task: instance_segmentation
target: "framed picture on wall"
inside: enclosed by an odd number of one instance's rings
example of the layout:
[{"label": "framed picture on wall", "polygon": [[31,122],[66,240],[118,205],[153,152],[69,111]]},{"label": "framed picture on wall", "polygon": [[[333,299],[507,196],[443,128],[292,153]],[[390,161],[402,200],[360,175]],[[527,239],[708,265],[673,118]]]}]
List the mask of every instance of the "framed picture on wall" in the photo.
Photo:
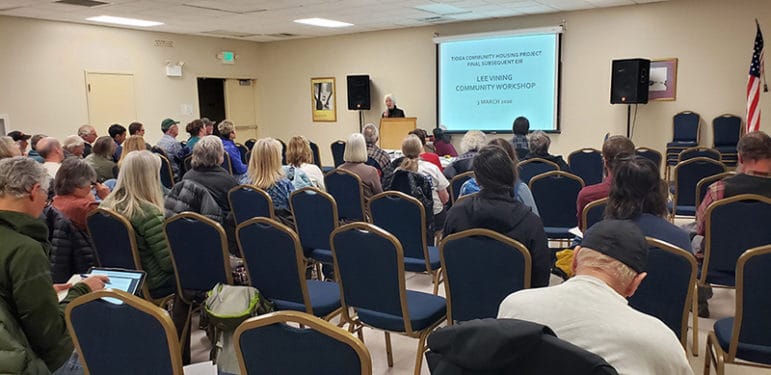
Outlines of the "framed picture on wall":
[{"label": "framed picture on wall", "polygon": [[321,78],[311,78],[311,98],[312,118],[313,122],[336,122],[336,102],[335,81],[335,77],[323,77]]},{"label": "framed picture on wall", "polygon": [[650,65],[649,86],[649,100],[654,101],[673,101],[676,99],[677,73],[678,58],[669,58],[667,59],[652,60]]}]

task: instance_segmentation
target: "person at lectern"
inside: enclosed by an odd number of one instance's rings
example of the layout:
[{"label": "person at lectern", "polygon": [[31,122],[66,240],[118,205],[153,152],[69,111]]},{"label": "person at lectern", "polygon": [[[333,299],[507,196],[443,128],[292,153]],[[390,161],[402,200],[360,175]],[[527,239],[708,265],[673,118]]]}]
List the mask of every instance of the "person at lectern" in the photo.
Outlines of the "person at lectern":
[{"label": "person at lectern", "polygon": [[382,117],[385,118],[404,118],[405,115],[403,110],[396,107],[396,101],[392,94],[387,94],[384,98],[385,103],[387,108],[387,110],[383,112]]}]

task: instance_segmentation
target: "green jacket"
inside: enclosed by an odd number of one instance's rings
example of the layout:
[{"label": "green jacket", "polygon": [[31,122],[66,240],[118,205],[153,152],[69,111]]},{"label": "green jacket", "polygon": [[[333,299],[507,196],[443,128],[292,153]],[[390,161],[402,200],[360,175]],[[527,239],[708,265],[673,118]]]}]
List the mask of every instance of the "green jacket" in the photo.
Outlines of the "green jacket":
[{"label": "green jacket", "polygon": [[171,281],[174,277],[174,271],[168,244],[166,240],[163,228],[164,220],[164,216],[158,208],[148,205],[142,209],[143,214],[136,216],[130,220],[135,231],[140,259],[143,269],[147,274],[145,282],[151,292],[161,287],[168,286]]},{"label": "green jacket", "polygon": [[22,213],[6,211],[0,211],[0,282],[0,374],[46,374],[61,367],[73,352],[73,344],[66,327],[64,316],[64,308],[69,301],[90,291],[85,284],[79,283],[71,289],[64,301],[59,303],[53,287],[48,256],[48,229],[42,221]]}]

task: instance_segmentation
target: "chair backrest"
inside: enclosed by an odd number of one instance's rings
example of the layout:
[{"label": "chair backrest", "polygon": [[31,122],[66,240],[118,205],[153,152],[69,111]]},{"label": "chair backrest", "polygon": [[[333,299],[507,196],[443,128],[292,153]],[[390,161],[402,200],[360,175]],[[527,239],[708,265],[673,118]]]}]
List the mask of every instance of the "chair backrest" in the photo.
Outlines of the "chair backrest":
[{"label": "chair backrest", "polygon": [[226,237],[224,230],[220,224],[199,214],[190,212],[184,212],[167,219],[164,225],[164,231],[169,245],[176,277],[178,292],[184,297],[183,291],[209,291],[218,283],[233,284]]},{"label": "chair backrest", "polygon": [[678,154],[678,163],[684,161],[699,157],[709,158],[715,160],[720,161],[720,154],[717,150],[710,148],[697,146],[695,147],[690,147],[683,150]]},{"label": "chair backrest", "polygon": [[89,213],[86,219],[87,228],[94,245],[97,264],[104,267],[131,269],[140,269],[141,264],[138,257],[136,237],[133,227],[129,221],[121,215],[111,210],[103,208],[99,208]]},{"label": "chair backrest", "polygon": [[183,161],[182,167],[182,173],[183,175],[188,171],[192,170],[192,155],[188,155]]},{"label": "chair backrest", "polygon": [[315,249],[323,249],[327,250],[331,249],[330,242],[330,234],[338,227],[339,219],[337,205],[333,197],[329,194],[318,189],[310,187],[308,187],[294,191],[290,197],[290,205],[299,237],[301,245],[306,248]]},{"label": "chair backrest", "polygon": [[584,186],[583,181],[579,177],[569,173],[560,171],[552,171],[534,177],[530,182],[529,187],[532,193],[540,214],[544,227],[572,228],[577,226],[576,200],[579,192]]},{"label": "chair backrest", "polygon": [[658,151],[650,148],[644,147],[638,147],[635,151],[636,155],[644,157],[652,161],[656,164],[657,168],[661,167],[662,158],[662,154]]},{"label": "chair backrest", "polygon": [[357,221],[364,221],[364,202],[362,182],[358,175],[348,171],[340,169],[336,169],[325,174],[325,186],[327,190],[334,198],[338,205],[338,212],[341,219],[345,219]]},{"label": "chair backrest", "polygon": [[604,216],[605,209],[607,205],[609,198],[601,198],[603,199],[596,200],[589,203],[584,207],[582,214],[582,224],[581,231],[584,232],[594,224],[598,222],[603,220]]},{"label": "chair backrest", "polygon": [[280,139],[276,138],[276,139],[281,145],[282,165],[287,165],[286,160],[286,153],[287,147],[285,142]]},{"label": "chair backrest", "polygon": [[249,149],[246,148],[243,144],[237,143],[235,144],[239,152],[241,159],[242,163],[247,164],[248,164],[247,154],[248,154]]},{"label": "chair backrest", "polygon": [[225,152],[223,160],[223,162],[221,165],[222,168],[232,175],[233,175],[233,170],[232,161],[229,153]]},{"label": "chair backrest", "polygon": [[[65,318],[68,330],[85,369],[85,374],[113,374],[126,373],[127,369],[136,374],[183,374],[180,347],[174,324],[166,311],[148,302],[124,292],[112,290],[100,290],[79,297],[70,302],[65,309]],[[103,298],[108,298],[123,302],[118,305]]]},{"label": "chair backrest", "polygon": [[553,162],[540,158],[533,158],[522,161],[518,164],[519,172],[519,179],[527,185],[534,176],[552,171],[559,171],[559,165]]},{"label": "chair backrest", "polygon": [[368,208],[373,224],[393,235],[400,241],[403,249],[404,258],[428,259],[426,237],[425,212],[419,200],[401,192],[395,191],[386,191],[372,197],[368,203]]},{"label": "chair backrest", "polygon": [[344,315],[351,307],[404,317],[405,332],[412,333],[406,301],[405,270],[402,246],[395,236],[369,223],[355,222],[340,227],[331,234],[331,242],[334,261],[335,274],[341,291],[341,300]]},{"label": "chair backrest", "polygon": [[452,204],[457,200],[461,190],[462,184],[474,177],[474,171],[468,171],[457,175],[452,178],[450,182],[450,194]]},{"label": "chair backrest", "polygon": [[697,267],[695,256],[689,252],[663,241],[646,236],[649,247],[648,258],[646,269],[647,275],[629,301],[630,305],[637,310],[660,319],[671,329],[680,340],[683,346],[687,346],[687,333],[689,312],[696,283]]},{"label": "chair backrest", "polygon": [[697,184],[696,189],[696,193],[695,206],[699,207],[703,198],[706,194],[709,187],[711,185],[715,182],[734,175],[737,173],[734,170],[725,172],[706,177],[700,180]]},{"label": "chair backrest", "polygon": [[760,247],[752,248],[744,252],[740,257],[737,263],[736,274],[737,281],[736,290],[736,303],[734,323],[728,353],[729,360],[735,358],[739,343],[744,345],[771,346],[771,322],[768,318],[768,313],[771,309],[771,301],[768,297],[771,292],[771,282],[769,270],[771,266],[771,244]]},{"label": "chair backrest", "polygon": [[343,164],[345,159],[343,158],[345,149],[346,142],[339,140],[332,143],[330,147],[332,152],[333,160],[335,168]]},{"label": "chair backrest", "polygon": [[299,239],[292,230],[274,220],[262,217],[257,217],[249,220],[237,226],[236,233],[239,248],[244,258],[244,262],[251,284],[269,299],[275,299],[293,302],[306,305],[306,312],[312,314],[312,310],[305,280],[305,263]]},{"label": "chair backrest", "polygon": [[690,111],[683,111],[673,116],[673,141],[688,142],[698,142],[700,117],[700,114]]},{"label": "chair backrest", "polygon": [[602,182],[603,174],[603,160],[601,151],[593,148],[585,148],[572,152],[568,157],[568,163],[572,172],[583,179],[586,185],[592,185]]},{"label": "chair backrest", "polygon": [[382,168],[378,162],[378,161],[371,157],[371,156],[369,157],[368,157],[365,163],[367,165],[374,167],[377,171],[379,176],[382,176],[383,173]]},{"label": "chair backrest", "polygon": [[705,216],[704,258],[700,282],[727,285],[735,285],[735,270],[738,258],[745,250],[759,246],[771,244],[771,233],[768,229],[768,223],[771,223],[771,198],[756,195],[744,194],[722,199],[711,204],[707,209]]},{"label": "chair backrest", "polygon": [[169,160],[165,155],[159,153],[159,157],[161,158],[161,162],[160,175],[161,182],[166,188],[170,189],[174,187],[175,181],[174,176],[173,169]]},{"label": "chair backrest", "polygon": [[678,163],[674,169],[674,182],[675,186],[674,193],[674,200],[675,206],[695,206],[696,196],[696,187],[698,182],[704,178],[725,172],[725,167],[721,162],[708,158],[698,157]]},{"label": "chair backrest", "polygon": [[740,117],[730,114],[724,114],[714,118],[712,123],[713,127],[713,142],[714,146],[734,146],[738,143],[741,133],[741,127],[742,121]]},{"label": "chair backrest", "polygon": [[255,217],[260,217],[275,218],[275,213],[273,203],[269,194],[263,190],[251,185],[239,185],[232,188],[228,193],[229,204],[237,225]]},{"label": "chair backrest", "polygon": [[[297,374],[320,375],[330,374],[351,375],[372,375],[372,361],[369,352],[364,344],[345,330],[319,318],[306,314],[293,311],[280,311],[252,318],[239,325],[234,334],[236,353],[242,374]],[[292,327],[286,323],[293,323]]]},{"label": "chair backrest", "polygon": [[167,159],[169,158],[165,151],[161,148],[157,146],[152,146],[151,148],[151,152],[158,154],[167,158]]},{"label": "chair backrest", "polygon": [[309,142],[313,157],[313,163],[319,167],[320,169],[322,165],[321,161],[320,152],[319,148],[317,144],[313,142]]},{"label": "chair backrest", "polygon": [[244,144],[247,148],[250,152],[257,140],[253,138],[250,138],[244,142]]},{"label": "chair backrest", "polygon": [[500,304],[507,295],[530,286],[531,276],[531,257],[527,248],[519,242],[496,232],[486,229],[471,229],[446,236],[440,244],[440,257],[443,271],[445,275],[445,288],[448,307],[448,320],[451,324],[455,321],[465,321],[474,319],[495,318]]}]

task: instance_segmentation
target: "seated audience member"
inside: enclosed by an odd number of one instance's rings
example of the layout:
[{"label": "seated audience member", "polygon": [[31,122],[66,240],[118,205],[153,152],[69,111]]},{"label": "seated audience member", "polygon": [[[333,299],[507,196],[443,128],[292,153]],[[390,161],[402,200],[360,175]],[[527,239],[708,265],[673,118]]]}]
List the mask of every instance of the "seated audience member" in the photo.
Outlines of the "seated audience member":
[{"label": "seated audience member", "polygon": [[240,152],[234,141],[236,137],[235,128],[234,124],[228,120],[223,120],[218,125],[219,134],[222,139],[223,145],[226,155],[230,160],[233,175],[236,180],[241,180],[245,175],[247,171],[247,166],[243,163]]},{"label": "seated audience member", "polygon": [[482,148],[473,159],[473,170],[481,189],[478,193],[455,203],[448,213],[444,228],[444,236],[470,229],[481,228],[493,230],[520,242],[529,250],[532,260],[531,287],[540,287],[548,285],[550,268],[550,253],[544,228],[538,216],[532,213],[531,209],[513,197],[512,190],[517,179],[517,170],[511,158],[501,147],[490,145]]},{"label": "seated audience member", "polygon": [[81,230],[86,230],[86,218],[89,213],[98,207],[99,203],[97,202],[91,189],[94,188],[98,197],[103,200],[110,192],[108,188],[97,181],[97,175],[93,168],[84,160],[75,158],[66,158],[54,179],[55,194],[52,205],[72,222],[75,227]]},{"label": "seated audience member", "polygon": [[421,158],[420,154],[423,149],[420,139],[415,135],[410,135],[402,142],[402,152],[405,156],[399,169],[418,173],[427,177],[431,185],[433,205],[432,209],[434,218],[433,222],[435,228],[442,228],[444,224],[444,220],[446,216],[444,205],[449,199],[449,194],[447,190],[449,186],[449,182],[435,165]]},{"label": "seated audience member", "polygon": [[206,136],[206,129],[203,122],[197,119],[198,120],[194,120],[186,125],[186,130],[190,135],[186,143],[186,147],[192,150],[197,142],[204,136]]},{"label": "seated audience member", "polygon": [[70,135],[65,138],[62,145],[64,152],[65,157],[72,157],[83,158],[84,148],[84,142],[81,138],[76,135]]},{"label": "seated audience member", "polygon": [[317,165],[313,164],[313,154],[310,147],[310,143],[304,136],[294,136],[289,141],[287,146],[286,159],[289,167],[293,167],[298,169],[305,173],[305,174],[313,186],[325,191],[324,176],[321,170]]},{"label": "seated audience member", "polygon": [[[139,122],[133,122],[128,126],[129,137],[133,136],[137,136],[144,137],[145,133],[145,129],[143,124]],[[150,144],[145,142],[145,146],[146,150],[150,150],[153,148]],[[125,151],[125,141],[123,145]]]},{"label": "seated audience member", "polygon": [[112,159],[113,161],[117,162],[120,158],[122,151],[122,145],[125,140],[127,136],[127,129],[119,124],[112,124],[108,129],[108,133],[114,141],[116,146]]},{"label": "seated audience member", "polygon": [[[529,207],[534,214],[539,215],[539,212],[529,187],[518,178],[517,178],[512,191],[514,198]],[[514,166],[516,167],[518,163],[517,155],[511,145],[511,143],[500,138],[495,138],[488,144],[501,147],[509,156],[512,160]],[[475,178],[471,178],[462,185],[460,190],[459,197],[460,197],[478,192],[482,189]]]},{"label": "seated audience member", "polygon": [[593,201],[608,197],[613,179],[615,167],[618,165],[618,160],[626,158],[635,155],[635,146],[629,138],[619,135],[615,135],[606,139],[603,145],[601,153],[602,153],[603,166],[605,171],[605,177],[601,183],[586,186],[580,190],[577,199],[577,211],[578,227],[580,228],[582,224],[582,212],[586,205]]},{"label": "seated audience member", "polygon": [[382,172],[390,162],[390,158],[387,152],[378,147],[377,144],[379,137],[379,131],[376,125],[372,123],[367,123],[363,128],[362,133],[366,142],[367,156],[375,160]]},{"label": "seated audience member", "polygon": [[257,141],[253,147],[248,170],[248,183],[267,192],[270,196],[277,214],[284,216],[289,216],[289,197],[291,193],[295,188],[291,181],[285,175],[281,163],[281,152],[282,146],[278,141],[272,138],[262,138]]},{"label": "seated audience member", "polygon": [[638,156],[633,156],[621,160],[616,165],[614,178],[610,188],[609,199],[605,212],[605,217],[610,219],[631,220],[641,229],[645,236],[652,237],[672,244],[690,252],[691,248],[690,238],[687,232],[665,219],[667,212],[666,204],[667,198],[666,185],[661,181],[659,169],[651,160]]},{"label": "seated audience member", "polygon": [[204,136],[208,135],[212,135],[214,132],[214,123],[208,118],[204,117],[199,120],[201,120],[203,124],[205,129],[205,133]]},{"label": "seated audience member", "polygon": [[48,172],[50,177],[54,178],[64,158],[64,153],[59,141],[51,137],[45,137],[38,142],[37,147],[40,156],[44,158],[43,166]]},{"label": "seated audience member", "polygon": [[602,357],[621,374],[662,374],[673,375],[693,373],[682,346],[672,330],[659,320],[629,307],[626,297],[632,296],[646,275],[648,247],[641,230],[631,221],[608,219],[593,225],[585,234],[581,246],[577,247],[573,260],[573,266],[576,276],[557,286],[522,290],[509,295],[500,305],[498,318],[512,318],[530,321],[550,327],[558,337]]},{"label": "seated audience member", "polygon": [[444,169],[444,175],[449,179],[451,179],[457,175],[472,170],[472,161],[480,149],[484,147],[487,143],[486,135],[482,132],[477,130],[471,130],[464,135],[461,141],[461,150],[462,154],[458,156],[455,160]]},{"label": "seated audience member", "polygon": [[26,156],[27,154],[28,140],[32,137],[20,131],[11,131],[7,136],[11,137],[18,145],[19,149],[22,154],[22,156]]},{"label": "seated audience member", "polygon": [[525,116],[520,116],[515,119],[512,125],[512,129],[514,136],[511,141],[511,144],[517,153],[518,157],[524,157],[529,151],[529,142],[527,136],[529,129],[529,121]]},{"label": "seated audience member", "polygon": [[[48,242],[48,230],[44,222],[39,218],[46,204],[50,179],[45,169],[38,163],[28,158],[15,157],[0,160],[0,251],[0,266],[4,271],[0,273],[0,323],[3,327],[3,344],[2,367],[7,373],[48,374],[57,370],[71,357],[74,348],[65,323],[64,310],[67,304],[75,298],[93,291],[103,289],[107,276],[92,276],[74,285],[64,284],[53,284],[50,274],[50,264],[47,256]],[[59,303],[56,292],[69,289],[64,300]]]},{"label": "seated audience member", "polygon": [[450,142],[450,137],[444,133],[444,131],[440,128],[434,128],[433,132],[434,138],[433,144],[435,151],[437,155],[445,157],[445,156],[456,157],[458,156],[457,152],[454,147]]},{"label": "seated audience member", "polygon": [[176,180],[180,179],[180,165],[188,153],[176,139],[179,131],[178,126],[179,122],[169,118],[162,120],[161,129],[164,134],[158,142],[157,147],[164,151],[170,162]]},{"label": "seated audience member", "polygon": [[[27,155],[27,156],[40,163],[44,163],[46,161],[40,155],[37,150],[37,144],[41,139],[46,137],[46,135],[41,134],[37,134],[32,136],[30,140],[30,150]],[[9,136],[8,139],[13,140]]]},{"label": "seated audience member", "polygon": [[416,129],[408,133],[417,136],[421,142],[421,149],[420,158],[435,165],[440,171],[443,171],[443,168],[439,159],[439,156],[435,153],[426,151],[426,144],[427,132],[422,129]]},{"label": "seated audience member", "polygon": [[230,207],[228,197],[229,190],[238,185],[238,181],[223,168],[221,166],[225,156],[225,152],[221,138],[214,136],[206,136],[199,140],[193,150],[191,167],[193,168],[184,175],[183,180],[194,181],[207,189],[223,213],[223,217],[227,216],[230,211]]},{"label": "seated audience member", "polygon": [[96,173],[96,181],[101,182],[115,178],[115,168],[117,164],[114,162],[112,158],[115,153],[115,143],[111,137],[104,136],[98,138],[94,144],[91,154],[85,158],[85,161],[93,168]]},{"label": "seated audience member", "polygon": [[97,133],[93,126],[89,125],[83,125],[78,129],[78,133],[77,135],[81,137],[84,141],[84,157],[86,157],[90,154],[92,149],[92,145],[98,137]]},{"label": "seated audience member", "polygon": [[556,163],[559,167],[561,171],[572,173],[567,163],[563,160],[562,156],[549,154],[550,139],[545,132],[539,130],[532,133],[529,141],[530,151],[524,158],[524,160],[535,158],[541,158]]},{"label": "seated audience member", "polygon": [[3,136],[0,139],[0,159],[8,158],[13,157],[22,156],[18,144],[15,143],[11,137]]},{"label": "seated audience member", "polygon": [[120,158],[117,163],[119,167],[125,159],[126,155],[132,152],[138,151],[147,150],[146,143],[142,135],[130,135],[125,141],[123,145],[123,151]]},{"label": "seated audience member", "polygon": [[366,164],[367,158],[367,151],[364,137],[360,133],[355,133],[350,135],[347,141],[344,154],[344,163],[337,168],[354,173],[360,178],[363,186],[363,193],[365,200],[383,191],[379,174],[375,168]]}]

